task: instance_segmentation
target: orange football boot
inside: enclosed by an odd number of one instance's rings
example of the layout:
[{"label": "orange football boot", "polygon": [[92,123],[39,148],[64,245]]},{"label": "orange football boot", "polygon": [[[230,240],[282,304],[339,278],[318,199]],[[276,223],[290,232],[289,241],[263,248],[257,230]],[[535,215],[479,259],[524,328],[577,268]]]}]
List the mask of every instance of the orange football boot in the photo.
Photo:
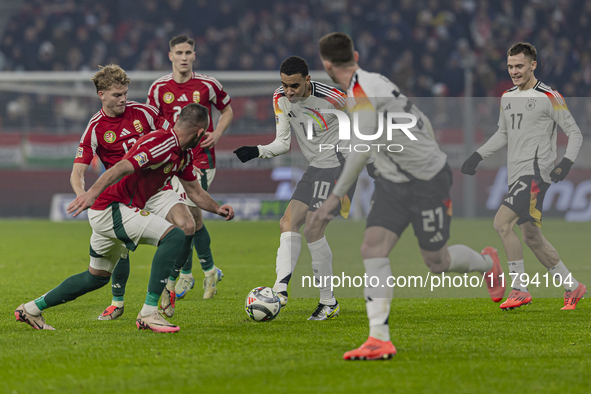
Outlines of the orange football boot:
[{"label": "orange football boot", "polygon": [[496,249],[492,247],[487,247],[482,250],[481,255],[488,255],[492,258],[493,262],[493,266],[491,270],[483,274],[484,276],[484,281],[486,282],[487,288],[491,298],[495,302],[500,302],[504,296],[505,290],[505,284],[503,278],[504,273],[499,260],[498,254]]},{"label": "orange football boot", "polygon": [[343,357],[346,360],[382,360],[391,359],[396,353],[396,349],[391,341],[382,341],[370,336],[366,342],[358,348],[345,353]]},{"label": "orange football boot", "polygon": [[574,310],[576,307],[579,300],[582,299],[587,292],[587,287],[580,282],[576,289],[572,291],[566,291],[564,297],[564,307],[560,310]]},{"label": "orange football boot", "polygon": [[520,307],[524,305],[532,304],[532,298],[530,292],[523,292],[513,289],[509,295],[506,301],[500,305],[500,308],[504,310],[509,310]]}]

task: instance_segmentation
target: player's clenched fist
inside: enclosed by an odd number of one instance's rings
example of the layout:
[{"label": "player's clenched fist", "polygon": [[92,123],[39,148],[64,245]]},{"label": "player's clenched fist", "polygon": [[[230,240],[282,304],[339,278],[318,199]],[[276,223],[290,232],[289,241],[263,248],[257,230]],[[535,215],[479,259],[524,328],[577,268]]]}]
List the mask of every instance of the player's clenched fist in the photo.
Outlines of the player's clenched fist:
[{"label": "player's clenched fist", "polygon": [[474,175],[476,172],[476,168],[480,162],[481,161],[483,160],[482,156],[477,152],[475,152],[462,164],[461,171],[464,174],[470,175]]},{"label": "player's clenched fist", "polygon": [[226,221],[231,220],[233,219],[235,214],[233,208],[229,205],[225,204],[225,205],[220,206],[217,211],[217,214],[225,218]]},{"label": "player's clenched fist", "polygon": [[559,164],[551,171],[550,176],[551,180],[556,183],[565,179],[574,163],[570,160],[564,157]]},{"label": "player's clenched fist", "polygon": [[257,146],[243,146],[233,151],[237,156],[240,160],[240,161],[244,163],[252,159],[260,157],[259,156],[259,150]]}]

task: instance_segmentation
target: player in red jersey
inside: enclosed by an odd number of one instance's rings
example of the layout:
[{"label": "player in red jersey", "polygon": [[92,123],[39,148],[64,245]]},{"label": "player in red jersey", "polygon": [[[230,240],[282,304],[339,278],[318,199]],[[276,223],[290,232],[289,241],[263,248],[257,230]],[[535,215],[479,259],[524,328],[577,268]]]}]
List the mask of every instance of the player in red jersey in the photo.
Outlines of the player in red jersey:
[{"label": "player in red jersey", "polygon": [[15,312],[17,320],[28,324],[37,329],[54,329],[44,321],[40,311],[67,302],[105,285],[121,256],[136,249],[139,244],[150,244],[158,247],[154,256],[146,300],[137,318],[137,328],[157,332],[178,332],[179,328],[165,320],[157,310],[158,301],[175,261],[184,261],[192,250],[192,238],[166,220],[143,209],[150,198],[164,188],[175,175],[179,177],[188,195],[200,207],[231,220],[235,214],[229,205],[220,206],[201,188],[197,178],[198,170],[193,166],[191,149],[197,145],[203,136],[208,124],[208,109],[198,104],[192,104],[181,111],[178,123],[173,130],[162,129],[140,138],[122,160],[105,172],[89,190],[76,198],[66,210],[76,216],[89,207],[89,221],[93,229],[90,244],[90,262],[89,269],[80,274],[72,276],[38,299],[20,305]]},{"label": "player in red jersey", "polygon": [[[198,175],[203,189],[207,191],[215,175],[215,146],[221,136],[229,126],[233,117],[230,97],[223,89],[222,85],[214,78],[193,72],[192,67],[195,58],[194,41],[186,36],[176,36],[170,42],[170,49],[169,58],[172,63],[173,72],[155,81],[150,88],[147,103],[159,109],[165,118],[174,125],[182,108],[192,102],[199,103],[207,107],[210,111],[210,121],[204,141],[194,151],[194,165],[203,172],[203,176]],[[210,247],[211,240],[208,231],[204,225],[201,210],[188,198],[186,202],[195,220],[196,230],[193,243],[205,275],[204,286],[204,299],[212,298],[217,292],[217,283],[223,276],[222,271],[215,266]],[[195,281],[192,274],[192,253],[188,261],[182,268],[180,277],[175,289],[177,298],[183,298],[194,285]],[[211,106],[218,109],[221,115],[217,126],[214,130],[211,115]],[[174,189],[179,195],[186,197],[181,185],[175,177],[171,182]]]},{"label": "player in red jersey", "polygon": [[[157,109],[149,105],[126,100],[130,81],[124,70],[117,65],[112,64],[101,68],[92,78],[103,107],[91,119],[82,137],[77,151],[70,182],[77,197],[85,192],[85,174],[94,156],[98,156],[107,169],[118,163],[130,149],[142,136],[156,129],[170,127],[169,123],[162,117]],[[168,220],[189,235],[194,233],[194,221],[183,200],[168,186],[146,205],[146,210]],[[124,296],[126,284],[129,274],[129,257],[124,255],[120,260],[112,277],[113,302],[99,316],[99,320],[108,320],[115,319],[122,315],[124,310]],[[174,313],[174,302],[169,302],[169,297],[164,297],[163,308],[169,317]]]}]

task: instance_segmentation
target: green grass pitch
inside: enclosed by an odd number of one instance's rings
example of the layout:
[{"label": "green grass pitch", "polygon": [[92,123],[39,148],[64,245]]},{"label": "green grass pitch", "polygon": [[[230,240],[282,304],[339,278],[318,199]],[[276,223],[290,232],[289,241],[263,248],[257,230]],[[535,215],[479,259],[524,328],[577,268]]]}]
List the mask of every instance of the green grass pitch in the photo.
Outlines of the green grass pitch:
[{"label": "green grass pitch", "polygon": [[[0,221],[0,287],[3,291],[0,318],[0,393],[156,393],[241,392],[470,393],[506,393],[511,392],[576,393],[591,392],[591,300],[582,300],[575,311],[560,311],[562,291],[554,289],[550,297],[536,297],[543,292],[532,288],[533,304],[515,311],[503,312],[488,298],[404,298],[405,289],[396,289],[390,318],[392,339],[399,353],[391,361],[343,362],[343,353],[362,344],[369,334],[363,298],[340,298],[341,316],[328,322],[306,322],[318,298],[292,298],[276,320],[264,324],[249,321],[243,307],[246,295],[255,286],[272,286],[275,278],[274,264],[279,235],[278,222],[208,222],[215,262],[225,273],[214,300],[202,300],[199,270],[196,288],[177,304],[177,314],[170,320],[182,327],[178,334],[158,334],[136,330],[135,319],[144,299],[154,247],[142,246],[131,255],[131,274],[127,289],[125,314],[119,320],[102,322],[96,318],[110,302],[109,286],[64,305],[46,310],[45,318],[57,331],[37,331],[22,323],[15,322],[14,309],[21,303],[38,297],[69,276],[87,269],[90,228],[88,223],[51,223],[44,221]],[[544,220],[544,235],[556,246],[564,262],[581,281],[591,286],[590,244],[591,223],[567,223],[556,220]],[[364,224],[343,222],[328,227],[327,236],[333,249],[335,273],[346,265],[363,272],[359,250]],[[478,250],[488,245],[502,249],[491,220],[453,221],[451,243],[463,243]],[[394,275],[406,266],[426,276],[412,230],[408,230],[390,256]],[[297,273],[311,275],[309,251],[303,246]],[[546,272],[528,250],[525,254],[527,273]],[[506,270],[505,255],[500,251],[501,261]]]}]

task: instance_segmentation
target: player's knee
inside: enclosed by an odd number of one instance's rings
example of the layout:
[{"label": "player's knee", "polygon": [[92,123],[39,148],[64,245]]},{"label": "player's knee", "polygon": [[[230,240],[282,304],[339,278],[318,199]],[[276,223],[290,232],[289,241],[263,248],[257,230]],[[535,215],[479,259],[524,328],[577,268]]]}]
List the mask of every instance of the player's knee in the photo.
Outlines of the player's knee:
[{"label": "player's knee", "polygon": [[279,222],[280,228],[281,233],[291,231],[291,219],[289,216],[285,215],[283,215]]},{"label": "player's knee", "polygon": [[500,220],[495,217],[494,221],[493,222],[493,227],[498,234],[502,237],[507,234],[508,234],[511,229],[509,224],[505,222]]},{"label": "player's knee", "polygon": [[203,227],[203,217],[200,208],[191,207],[190,210],[192,216],[194,221],[195,229],[197,230]]},{"label": "player's knee", "polygon": [[196,230],[196,226],[194,221],[192,217],[187,217],[189,218],[183,218],[183,220],[179,221],[178,226],[184,233],[186,235],[192,235],[194,234]]}]

